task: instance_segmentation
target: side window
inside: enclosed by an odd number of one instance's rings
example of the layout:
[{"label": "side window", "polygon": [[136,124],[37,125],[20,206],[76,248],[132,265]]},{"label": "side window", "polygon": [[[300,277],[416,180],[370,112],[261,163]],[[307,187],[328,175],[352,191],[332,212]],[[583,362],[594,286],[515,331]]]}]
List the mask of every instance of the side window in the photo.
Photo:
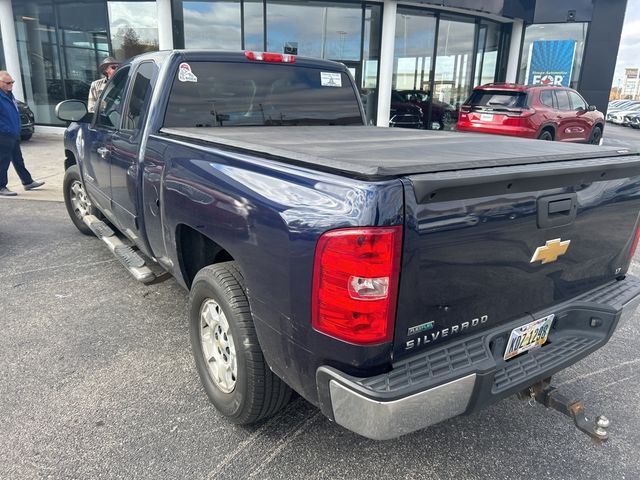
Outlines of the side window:
[{"label": "side window", "polygon": [[553,94],[551,90],[542,90],[540,93],[540,103],[551,108],[554,108],[553,99]]},{"label": "side window", "polygon": [[151,82],[156,68],[154,62],[146,62],[141,64],[136,73],[133,81],[133,85],[124,116],[122,129],[132,131],[138,130],[140,122],[143,117],[145,107],[147,106],[152,92],[152,86]]},{"label": "side window", "polygon": [[571,110],[571,105],[569,99],[569,97],[566,90],[557,90],[554,92],[556,97],[558,107],[556,107],[560,110]]},{"label": "side window", "polygon": [[573,110],[586,110],[587,108],[587,104],[579,94],[573,91],[568,91],[568,94],[570,98],[572,104]]},{"label": "side window", "polygon": [[123,67],[117,71],[107,85],[100,99],[96,125],[102,127],[114,129],[119,127],[122,114],[123,101],[126,90],[127,80],[129,71],[129,67]]}]

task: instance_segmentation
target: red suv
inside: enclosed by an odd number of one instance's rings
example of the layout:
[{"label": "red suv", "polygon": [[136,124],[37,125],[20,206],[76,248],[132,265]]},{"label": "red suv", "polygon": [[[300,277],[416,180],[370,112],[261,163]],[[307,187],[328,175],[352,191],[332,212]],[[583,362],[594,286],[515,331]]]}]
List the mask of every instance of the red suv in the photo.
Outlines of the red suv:
[{"label": "red suv", "polygon": [[508,84],[488,84],[475,88],[469,99],[461,106],[457,126],[458,131],[468,131],[570,142],[583,142],[599,144],[602,137],[605,116],[593,106],[589,106],[578,92],[569,88],[554,86]]}]

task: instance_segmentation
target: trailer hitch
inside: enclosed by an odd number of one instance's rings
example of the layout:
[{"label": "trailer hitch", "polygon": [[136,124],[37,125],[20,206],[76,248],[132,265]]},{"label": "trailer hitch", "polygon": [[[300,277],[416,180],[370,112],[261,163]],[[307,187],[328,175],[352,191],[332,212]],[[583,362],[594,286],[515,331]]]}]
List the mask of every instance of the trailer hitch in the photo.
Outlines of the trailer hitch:
[{"label": "trailer hitch", "polygon": [[536,402],[541,404],[548,408],[555,410],[571,418],[577,428],[591,437],[594,442],[599,445],[607,441],[608,437],[607,429],[610,425],[609,419],[602,414],[594,418],[586,416],[584,404],[579,400],[573,400],[560,393],[557,389],[549,384],[550,378],[532,386],[519,394],[520,398],[528,399],[531,406]]}]

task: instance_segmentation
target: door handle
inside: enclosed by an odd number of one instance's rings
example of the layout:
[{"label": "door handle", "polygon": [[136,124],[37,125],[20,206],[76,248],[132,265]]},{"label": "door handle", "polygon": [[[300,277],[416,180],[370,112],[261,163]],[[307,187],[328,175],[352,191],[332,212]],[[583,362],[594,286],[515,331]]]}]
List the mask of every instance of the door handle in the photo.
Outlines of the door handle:
[{"label": "door handle", "polygon": [[110,151],[106,148],[104,147],[100,147],[95,151],[104,159],[105,159],[109,152]]}]

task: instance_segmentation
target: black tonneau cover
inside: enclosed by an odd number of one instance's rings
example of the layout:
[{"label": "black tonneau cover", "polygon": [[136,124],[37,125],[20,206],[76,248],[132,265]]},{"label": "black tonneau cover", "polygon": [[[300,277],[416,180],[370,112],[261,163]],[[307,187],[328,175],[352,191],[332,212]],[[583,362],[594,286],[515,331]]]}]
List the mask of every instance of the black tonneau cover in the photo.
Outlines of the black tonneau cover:
[{"label": "black tonneau cover", "polygon": [[610,147],[532,140],[495,135],[356,126],[321,126],[304,127],[290,126],[286,127],[218,127],[161,129],[162,134],[214,144],[222,148],[257,153],[289,163],[307,165],[327,171],[334,171],[362,178],[376,179],[426,173],[585,159],[590,159],[628,155],[637,152],[628,148]]}]

